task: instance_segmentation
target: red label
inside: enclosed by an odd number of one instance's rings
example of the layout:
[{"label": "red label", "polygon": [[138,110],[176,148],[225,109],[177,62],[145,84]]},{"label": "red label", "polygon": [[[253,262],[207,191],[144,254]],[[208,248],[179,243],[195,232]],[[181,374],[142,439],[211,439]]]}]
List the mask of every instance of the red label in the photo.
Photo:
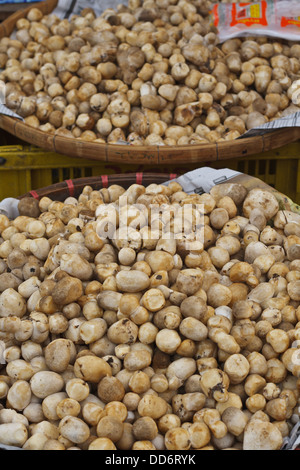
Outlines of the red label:
[{"label": "red label", "polygon": [[238,24],[243,24],[248,27],[258,24],[262,26],[268,26],[267,17],[267,1],[263,1],[258,3],[246,3],[232,4],[232,18],[231,27],[235,26]]},{"label": "red label", "polygon": [[296,18],[288,17],[282,17],[281,22],[281,27],[294,26],[300,27],[300,17],[294,17]]},{"label": "red label", "polygon": [[108,176],[106,175],[101,175],[102,184],[103,188],[107,188],[108,186]]},{"label": "red label", "polygon": [[74,195],[74,185],[72,180],[66,180],[66,183],[69,189],[69,193],[72,198]]},{"label": "red label", "polygon": [[219,15],[218,10],[219,6],[217,3],[213,8],[214,24],[217,28],[219,24]]}]

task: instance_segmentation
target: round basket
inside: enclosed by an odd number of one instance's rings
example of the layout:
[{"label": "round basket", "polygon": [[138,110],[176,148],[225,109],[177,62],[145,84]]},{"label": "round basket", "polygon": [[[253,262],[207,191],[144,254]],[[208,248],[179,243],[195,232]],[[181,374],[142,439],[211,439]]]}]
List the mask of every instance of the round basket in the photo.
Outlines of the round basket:
[{"label": "round basket", "polygon": [[[107,162],[148,165],[198,163],[222,160],[248,156],[279,148],[300,138],[300,128],[290,128],[277,130],[261,136],[240,139],[232,141],[207,144],[174,146],[137,146],[95,143],[82,141],[46,133],[32,128],[15,118],[0,115],[0,128],[24,141],[40,148],[68,156]],[[49,14],[57,7],[58,0],[46,0],[12,15],[0,24],[0,38],[10,36],[14,29],[17,21],[27,15],[31,8],[38,8],[45,14]]]},{"label": "round basket", "polygon": [[63,201],[69,197],[73,197],[77,198],[81,193],[85,186],[90,186],[95,190],[99,190],[105,188],[107,188],[112,185],[119,185],[126,189],[133,184],[148,185],[153,183],[162,184],[177,177],[177,174],[157,173],[127,173],[129,174],[104,175],[93,177],[80,178],[72,180],[68,180],[39,189],[30,192],[19,197],[19,199],[23,199],[25,197],[33,197],[39,200],[43,197],[47,197],[57,201]]}]

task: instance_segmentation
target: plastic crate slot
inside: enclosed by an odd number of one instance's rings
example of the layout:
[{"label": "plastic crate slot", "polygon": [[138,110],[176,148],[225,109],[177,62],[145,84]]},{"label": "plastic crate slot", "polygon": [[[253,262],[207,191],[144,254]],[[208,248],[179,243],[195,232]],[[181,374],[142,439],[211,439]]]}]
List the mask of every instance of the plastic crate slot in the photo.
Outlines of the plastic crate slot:
[{"label": "plastic crate slot", "polygon": [[69,173],[71,173],[69,168],[63,168],[62,171],[62,176],[63,180],[71,179],[71,174]]},{"label": "plastic crate slot", "polygon": [[73,168],[73,179],[80,178],[82,176],[82,172],[80,168]]},{"label": "plastic crate slot", "polygon": [[85,177],[91,177],[93,172],[92,173],[92,168],[86,168],[84,169]]},{"label": "plastic crate slot", "polygon": [[258,168],[259,166],[258,173],[260,175],[268,175],[267,167],[268,165],[268,161],[264,160],[260,160],[258,163]]},{"label": "plastic crate slot", "polygon": [[236,170],[242,173],[245,173],[245,162],[243,161],[239,161],[238,164],[238,170]]},{"label": "plastic crate slot", "polygon": [[257,165],[255,160],[250,160],[248,163],[248,169],[247,174],[249,174],[251,176],[258,176],[258,170]]},{"label": "plastic crate slot", "polygon": [[270,168],[270,162],[272,162],[268,159],[269,160],[265,160],[265,171],[261,178],[262,179],[269,184],[269,185],[274,187],[275,183],[276,183],[276,179],[272,173],[271,175]]},{"label": "plastic crate slot", "polygon": [[269,174],[276,175],[277,163],[275,159],[271,159],[270,161],[269,159]]},{"label": "plastic crate slot", "polygon": [[52,178],[53,184],[58,183],[59,181],[59,173],[58,169],[52,169],[51,174],[52,172]]}]

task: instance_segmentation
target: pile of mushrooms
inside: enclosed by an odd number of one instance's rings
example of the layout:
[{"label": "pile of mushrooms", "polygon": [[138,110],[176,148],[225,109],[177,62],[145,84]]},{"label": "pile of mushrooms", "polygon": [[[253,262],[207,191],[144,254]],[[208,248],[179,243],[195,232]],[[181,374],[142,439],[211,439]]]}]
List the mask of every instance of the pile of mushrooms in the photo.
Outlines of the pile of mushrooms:
[{"label": "pile of mushrooms", "polygon": [[120,5],[117,10],[107,8],[99,18],[89,7],[69,20],[61,20],[54,14],[44,15],[36,8],[31,9],[27,16],[17,21],[14,36],[0,38],[0,78],[6,85],[6,106],[24,118],[27,125],[51,134],[87,141],[114,144],[126,143],[133,145],[186,145],[214,143],[236,139],[252,128],[299,110],[300,44],[264,37],[253,37],[230,39],[221,44],[210,17],[212,3],[207,0],[129,0],[128,6]]},{"label": "pile of mushrooms", "polygon": [[230,183],[214,187],[208,194],[187,194],[176,181],[167,186],[158,184],[143,185],[133,184],[126,190],[117,184],[98,191],[87,185],[78,198],[70,197],[63,201],[53,200],[49,197],[22,199],[19,204],[19,216],[13,220],[0,216],[0,443],[32,450],[278,450],[299,419],[300,263],[300,215],[281,208],[273,192],[257,188],[248,192],[243,185]]}]

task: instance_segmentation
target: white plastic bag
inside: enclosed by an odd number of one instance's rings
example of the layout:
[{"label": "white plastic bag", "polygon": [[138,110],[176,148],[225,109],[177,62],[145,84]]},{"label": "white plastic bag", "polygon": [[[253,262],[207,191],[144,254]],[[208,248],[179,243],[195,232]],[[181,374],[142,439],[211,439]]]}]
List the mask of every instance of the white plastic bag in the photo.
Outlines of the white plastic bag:
[{"label": "white plastic bag", "polygon": [[300,4],[299,0],[265,0],[258,2],[228,3],[220,3],[215,5],[212,11],[212,16],[214,24],[218,30],[220,41],[223,42],[234,37],[251,36],[255,35],[276,37],[296,41],[300,41]]}]

